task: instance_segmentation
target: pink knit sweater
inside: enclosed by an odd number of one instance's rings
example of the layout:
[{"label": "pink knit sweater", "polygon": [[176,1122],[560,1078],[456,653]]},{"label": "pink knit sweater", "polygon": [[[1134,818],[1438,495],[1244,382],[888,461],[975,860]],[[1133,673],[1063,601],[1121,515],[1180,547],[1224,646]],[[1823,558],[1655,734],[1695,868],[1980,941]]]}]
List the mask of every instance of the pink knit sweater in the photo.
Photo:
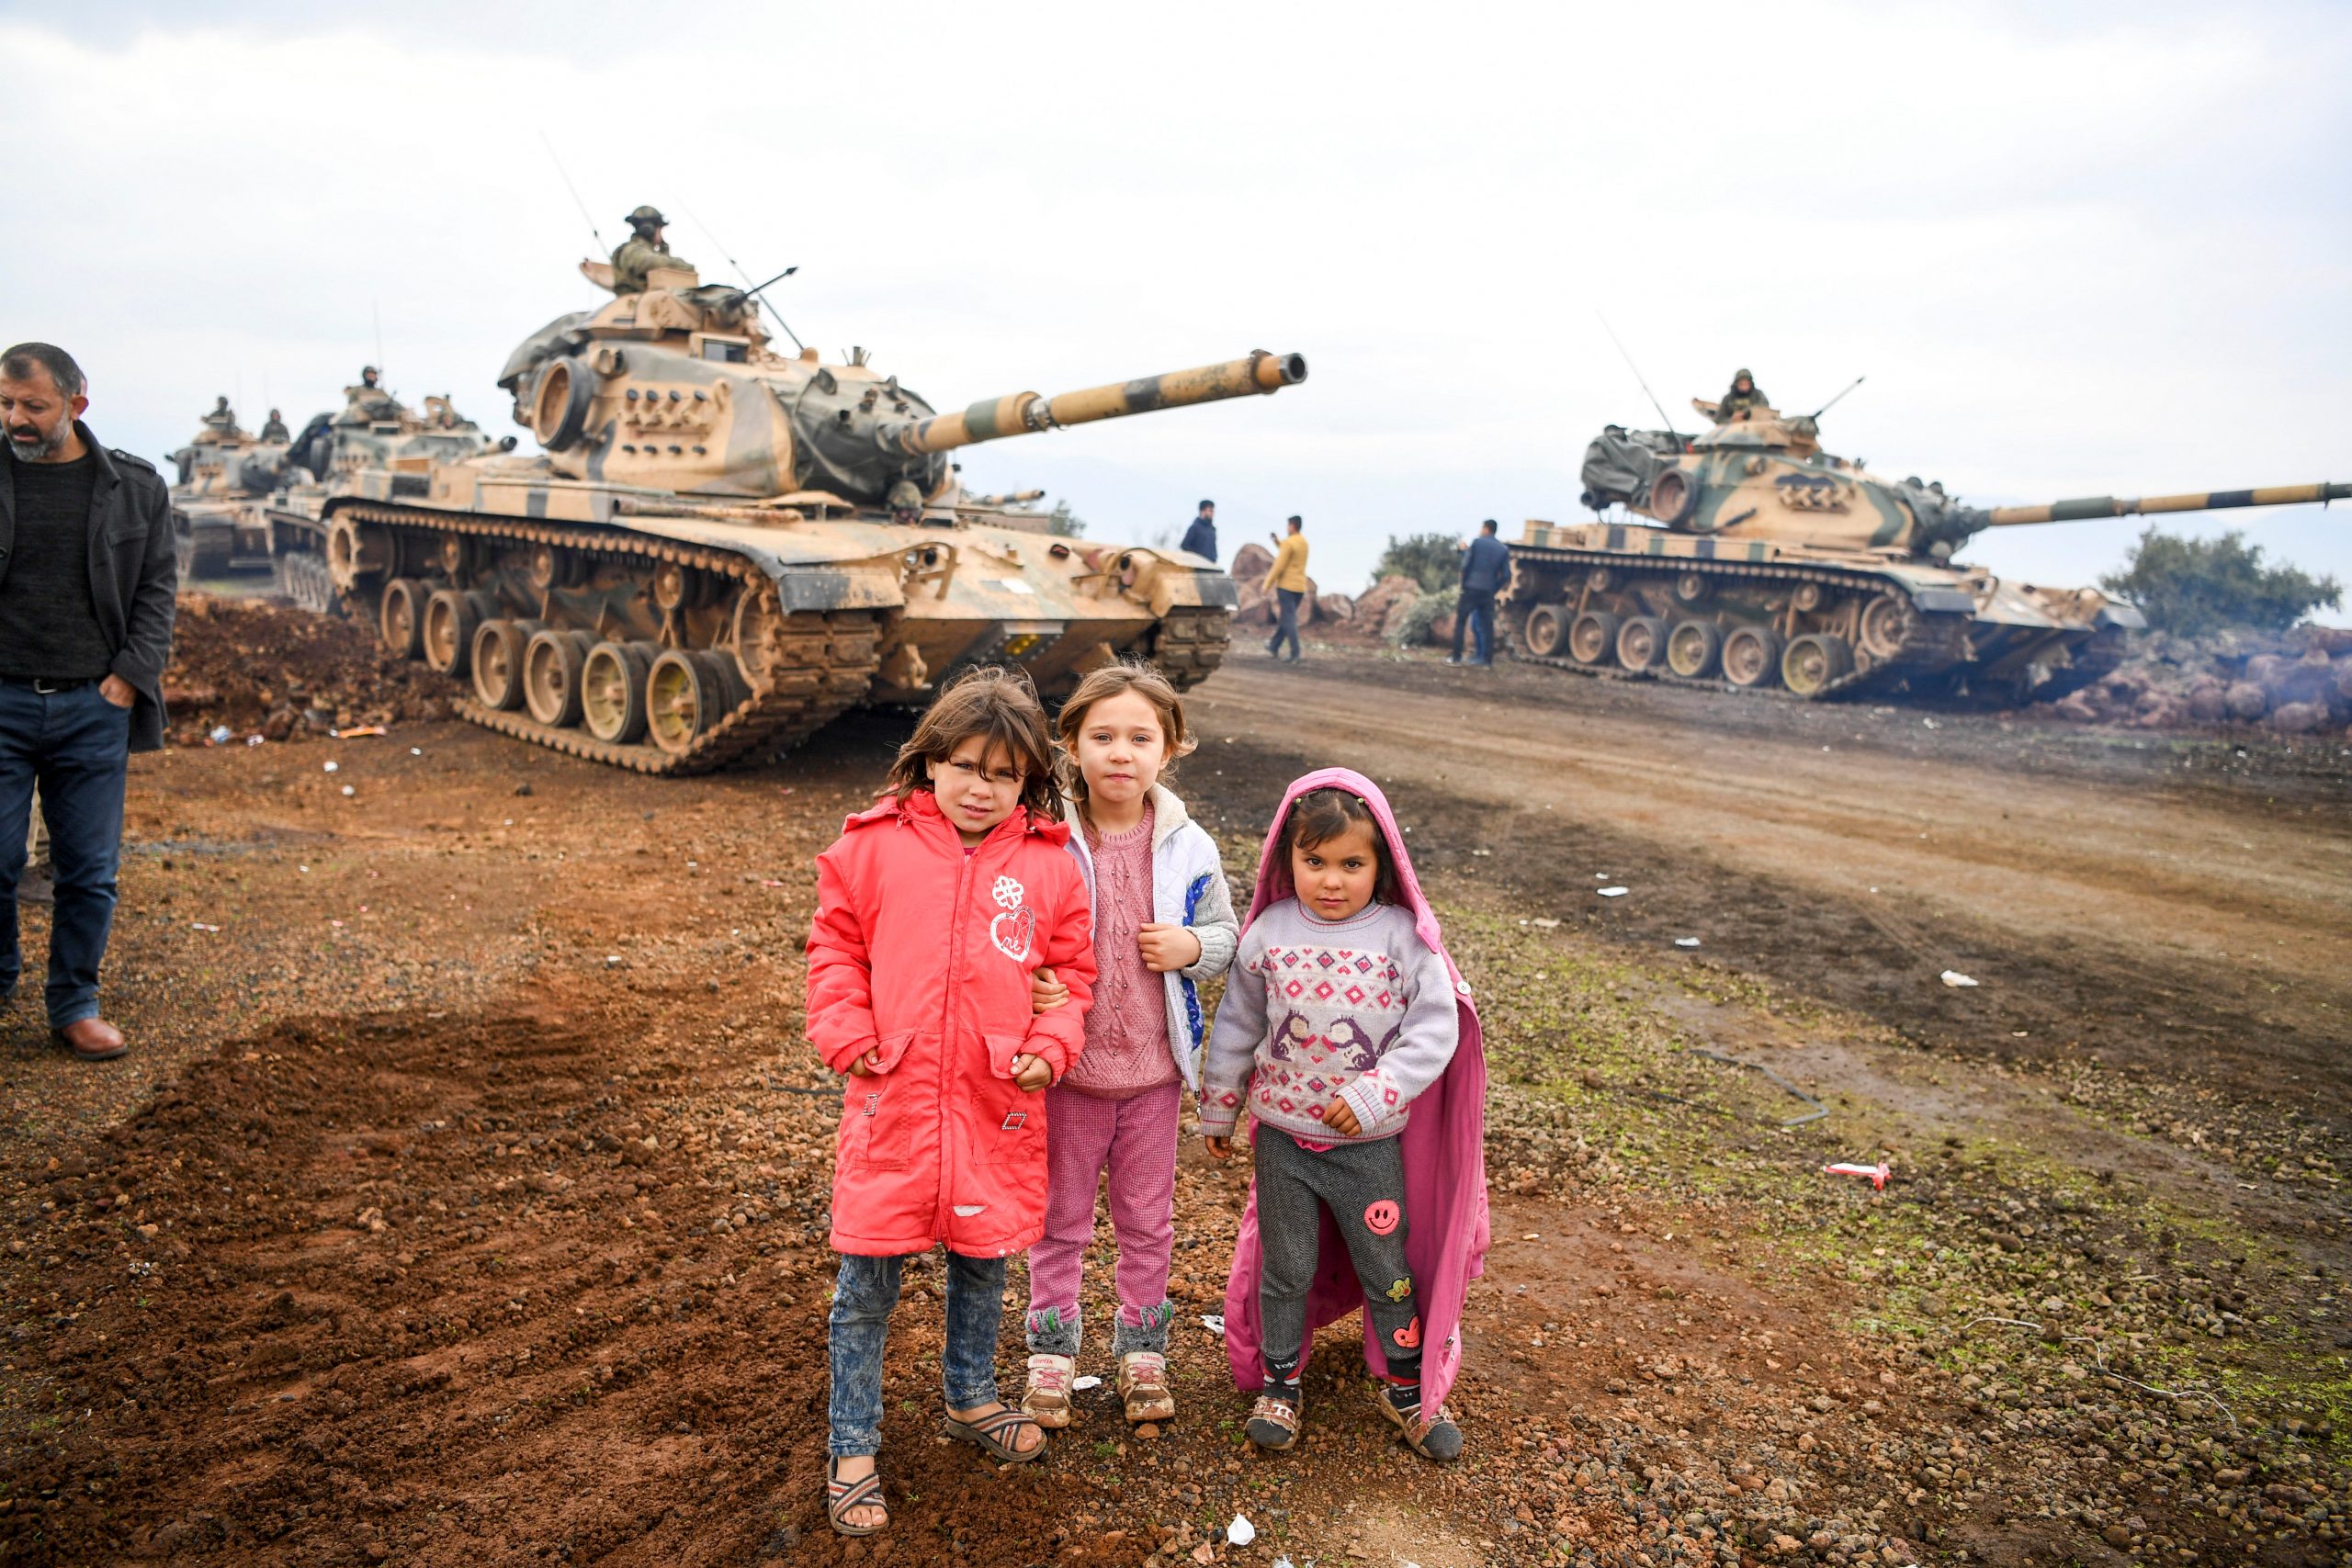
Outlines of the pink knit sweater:
[{"label": "pink knit sweater", "polygon": [[1141,823],[1125,833],[1105,837],[1084,826],[1095,870],[1096,904],[1094,939],[1099,975],[1086,1022],[1086,1047],[1062,1082],[1070,1090],[1095,1098],[1124,1099],[1179,1079],[1167,1034],[1165,981],[1144,964],[1137,940],[1140,927],[1153,919],[1152,874],[1154,812],[1148,804]]}]

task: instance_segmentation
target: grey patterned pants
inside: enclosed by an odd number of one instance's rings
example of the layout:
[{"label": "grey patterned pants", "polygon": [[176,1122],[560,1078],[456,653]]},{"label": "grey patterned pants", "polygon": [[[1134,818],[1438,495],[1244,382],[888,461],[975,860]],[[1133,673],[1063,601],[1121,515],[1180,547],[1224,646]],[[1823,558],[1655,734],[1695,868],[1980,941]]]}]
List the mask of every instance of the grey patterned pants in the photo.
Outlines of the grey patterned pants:
[{"label": "grey patterned pants", "polygon": [[1303,1349],[1306,1299],[1318,1269],[1319,1209],[1329,1208],[1343,1239],[1393,1377],[1417,1379],[1420,1359],[1420,1324],[1404,1246],[1409,1228],[1404,1211],[1403,1161],[1395,1137],[1366,1144],[1340,1144],[1319,1152],[1304,1149],[1288,1134],[1261,1124],[1256,1129],[1254,1150],[1258,1224],[1262,1251],[1261,1294],[1262,1354],[1271,1379],[1295,1377]]}]

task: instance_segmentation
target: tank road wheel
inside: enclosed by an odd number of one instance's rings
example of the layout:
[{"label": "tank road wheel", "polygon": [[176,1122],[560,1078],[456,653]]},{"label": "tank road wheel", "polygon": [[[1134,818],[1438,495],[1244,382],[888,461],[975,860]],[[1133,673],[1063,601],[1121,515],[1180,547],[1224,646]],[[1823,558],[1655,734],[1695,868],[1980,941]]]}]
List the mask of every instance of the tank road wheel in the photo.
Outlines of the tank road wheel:
[{"label": "tank road wheel", "polygon": [[1667,637],[1666,625],[1662,618],[1652,616],[1634,616],[1625,621],[1616,636],[1615,646],[1619,661],[1630,670],[1645,671],[1659,665],[1664,660]]},{"label": "tank road wheel", "polygon": [[1569,657],[1579,663],[1591,666],[1605,665],[1611,661],[1621,624],[1620,617],[1611,613],[1600,611],[1587,611],[1576,616],[1569,629],[1567,646]]},{"label": "tank road wheel", "polygon": [[532,637],[543,627],[537,621],[497,617],[481,622],[474,636],[470,658],[473,687],[478,700],[492,710],[509,711],[521,707],[526,700],[523,676],[526,650]]},{"label": "tank road wheel", "polygon": [[1900,595],[1889,593],[1877,595],[1863,606],[1859,616],[1858,636],[1860,649],[1874,661],[1882,663],[1899,658],[1910,636],[1916,614],[1908,602]]},{"label": "tank road wheel", "polygon": [[415,579],[403,577],[392,579],[386,584],[379,607],[379,632],[385,647],[398,658],[413,660],[421,656],[426,592],[423,584]]},{"label": "tank road wheel", "polygon": [[1666,664],[1673,675],[1697,681],[1713,672],[1724,642],[1719,629],[1712,621],[1686,620],[1677,623],[1666,637]]},{"label": "tank road wheel", "polygon": [[523,682],[526,707],[537,721],[553,728],[569,728],[579,723],[582,716],[582,679],[588,652],[598,641],[592,634],[581,630],[547,628],[536,633],[524,649]]},{"label": "tank road wheel", "polygon": [[662,652],[651,664],[647,682],[648,727],[651,741],[662,750],[675,754],[688,750],[699,738],[718,724],[727,705],[724,677],[716,660],[707,653],[672,649]]},{"label": "tank road wheel", "polygon": [[1557,657],[1566,644],[1570,616],[1564,605],[1544,604],[1537,606],[1530,613],[1523,634],[1529,652],[1539,659]]},{"label": "tank road wheel", "polygon": [[590,649],[582,671],[580,696],[585,728],[598,740],[613,744],[636,744],[645,738],[648,723],[648,679],[659,647],[649,643],[604,641]]},{"label": "tank road wheel", "polygon": [[1789,643],[1781,660],[1782,682],[1795,694],[1811,699],[1825,693],[1852,670],[1851,649],[1843,637],[1828,633],[1804,634]]},{"label": "tank road wheel", "polygon": [[1761,689],[1771,685],[1778,676],[1782,640],[1770,626],[1742,626],[1732,630],[1722,641],[1721,660],[1724,677],[1738,687]]},{"label": "tank road wheel", "polygon": [[1679,602],[1687,605],[1695,605],[1708,598],[1710,585],[1707,577],[1693,570],[1678,574],[1673,588],[1674,595]]},{"label": "tank road wheel", "polygon": [[1647,510],[1658,521],[1669,526],[1678,526],[1687,522],[1696,510],[1699,490],[1689,471],[1679,468],[1669,468],[1659,473],[1651,482]]},{"label": "tank road wheel", "polygon": [[486,595],[445,588],[435,591],[424,605],[422,638],[424,659],[430,669],[439,673],[461,677],[469,671],[472,642],[479,626],[492,615],[495,604]]}]

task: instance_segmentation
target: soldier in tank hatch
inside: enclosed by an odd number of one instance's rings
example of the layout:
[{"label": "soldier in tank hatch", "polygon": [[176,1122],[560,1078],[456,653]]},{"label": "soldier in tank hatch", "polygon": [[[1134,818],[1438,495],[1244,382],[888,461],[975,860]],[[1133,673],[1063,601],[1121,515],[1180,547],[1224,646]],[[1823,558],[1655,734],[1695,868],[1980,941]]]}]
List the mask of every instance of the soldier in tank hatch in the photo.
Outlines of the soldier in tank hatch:
[{"label": "soldier in tank hatch", "polygon": [[610,260],[614,273],[614,291],[620,295],[642,293],[647,287],[647,275],[651,269],[662,266],[692,269],[693,264],[672,254],[662,235],[667,220],[656,208],[643,204],[628,215],[633,236],[615,250]]},{"label": "soldier in tank hatch", "polygon": [[1755,410],[1770,407],[1769,398],[1756,386],[1749,369],[1742,368],[1736,371],[1731,386],[1718,404],[1717,423],[1726,423],[1751,418]]},{"label": "soldier in tank hatch", "polygon": [[265,442],[286,442],[290,440],[290,432],[283,421],[280,411],[272,407],[258,438]]}]

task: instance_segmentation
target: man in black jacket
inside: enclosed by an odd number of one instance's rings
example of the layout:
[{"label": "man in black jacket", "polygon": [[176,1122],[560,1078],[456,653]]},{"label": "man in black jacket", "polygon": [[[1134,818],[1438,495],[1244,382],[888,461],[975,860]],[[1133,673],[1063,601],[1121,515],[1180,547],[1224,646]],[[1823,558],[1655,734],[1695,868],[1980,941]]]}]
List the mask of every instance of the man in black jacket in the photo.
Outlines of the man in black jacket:
[{"label": "man in black jacket", "polygon": [[1471,629],[1475,636],[1473,665],[1487,666],[1492,662],[1494,605],[1497,593],[1509,581],[1510,569],[1508,551],[1497,536],[1498,525],[1494,518],[1483,521],[1480,534],[1464,547],[1450,664],[1461,664],[1464,629]]},{"label": "man in black jacket", "polygon": [[48,1016],[57,1041],[85,1061],[120,1056],[128,1049],[119,1032],[98,1016],[98,977],[115,904],[129,752],[160,749],[164,727],[161,688],[174,617],[176,572],[167,485],[149,463],[99,445],[84,423],[85,378],[69,354],[49,344],[21,343],[0,355],[0,996],[12,994],[20,972],[16,891],[32,792],[37,783],[51,839],[54,902],[46,994]]},{"label": "man in black jacket", "polygon": [[1200,502],[1197,514],[1189,526],[1181,546],[1183,551],[1199,556],[1214,563],[1217,558],[1217,543],[1215,518],[1215,502],[1204,499]]}]

